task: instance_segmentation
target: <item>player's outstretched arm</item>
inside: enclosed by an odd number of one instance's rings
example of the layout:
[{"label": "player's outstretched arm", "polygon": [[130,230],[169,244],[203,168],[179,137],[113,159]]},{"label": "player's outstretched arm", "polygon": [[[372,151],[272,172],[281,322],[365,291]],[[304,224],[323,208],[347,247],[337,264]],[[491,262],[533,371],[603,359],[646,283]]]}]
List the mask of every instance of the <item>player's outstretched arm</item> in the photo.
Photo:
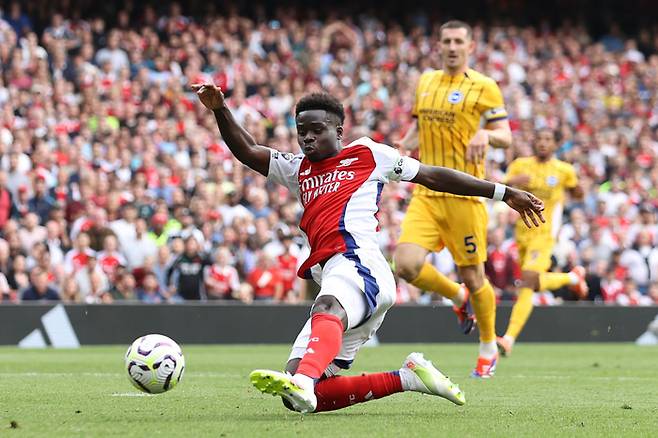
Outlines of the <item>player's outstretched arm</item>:
[{"label": "player's outstretched arm", "polygon": [[270,151],[266,148],[257,144],[253,137],[243,128],[236,122],[231,112],[227,106],[221,88],[212,84],[196,84],[191,87],[196,92],[199,99],[204,106],[213,111],[221,134],[225,142],[235,157],[241,162],[250,168],[267,177],[269,170]]},{"label": "player's outstretched arm", "polygon": [[418,183],[436,191],[468,196],[479,196],[503,201],[518,212],[526,225],[530,228],[534,226],[539,226],[541,222],[545,222],[542,212],[544,208],[543,202],[530,193],[507,186],[490,182],[453,169],[435,166],[429,166],[421,164],[418,172],[412,182]]}]

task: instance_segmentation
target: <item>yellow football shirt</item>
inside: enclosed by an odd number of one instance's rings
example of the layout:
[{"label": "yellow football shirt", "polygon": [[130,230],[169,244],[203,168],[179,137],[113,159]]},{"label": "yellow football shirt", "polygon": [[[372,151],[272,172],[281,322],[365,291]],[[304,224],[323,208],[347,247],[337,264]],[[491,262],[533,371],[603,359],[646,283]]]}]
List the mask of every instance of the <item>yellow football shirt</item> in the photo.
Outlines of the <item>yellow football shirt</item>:
[{"label": "yellow football shirt", "polygon": [[[417,87],[412,115],[418,119],[419,139],[419,160],[425,164],[443,166],[466,172],[480,178],[485,176],[485,160],[475,163],[466,161],[466,147],[471,139],[482,125],[490,122],[507,119],[507,114],[500,89],[494,80],[469,68],[465,73],[452,76],[445,74],[442,70],[430,71],[422,74]],[[432,191],[418,184],[414,193],[431,196],[455,196]]]},{"label": "yellow football shirt", "polygon": [[544,215],[546,223],[537,228],[528,229],[522,220],[518,220],[515,228],[517,240],[542,236],[549,238],[555,237],[561,224],[562,208],[565,196],[565,190],[576,187],[578,183],[578,179],[574,167],[569,163],[553,158],[545,162],[540,162],[534,157],[524,157],[516,159],[509,164],[505,180],[507,181],[512,177],[518,175],[528,175],[531,179],[524,189],[532,193],[543,201],[545,205]]}]

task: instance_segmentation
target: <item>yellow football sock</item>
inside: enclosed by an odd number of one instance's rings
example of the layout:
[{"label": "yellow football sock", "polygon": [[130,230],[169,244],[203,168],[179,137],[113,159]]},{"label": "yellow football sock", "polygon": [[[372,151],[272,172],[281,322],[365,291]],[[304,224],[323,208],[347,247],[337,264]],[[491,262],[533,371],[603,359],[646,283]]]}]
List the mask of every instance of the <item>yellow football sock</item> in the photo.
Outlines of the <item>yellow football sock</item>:
[{"label": "yellow football sock", "polygon": [[506,334],[506,336],[510,336],[516,339],[526,323],[533,309],[533,304],[532,300],[534,292],[531,288],[521,287],[516,302],[513,307],[510,318]]},{"label": "yellow football sock", "polygon": [[541,273],[539,279],[539,290],[543,291],[546,290],[555,290],[568,285],[572,282],[569,273]]},{"label": "yellow football sock", "polygon": [[480,334],[480,341],[484,343],[495,341],[496,337],[495,330],[495,323],[496,307],[495,294],[493,288],[487,279],[484,285],[475,292],[471,294],[471,303],[476,316]]},{"label": "yellow football sock", "polygon": [[441,273],[432,265],[426,262],[422,267],[419,275],[410,283],[423,290],[435,292],[449,299],[453,299],[457,297],[461,285],[453,281]]}]

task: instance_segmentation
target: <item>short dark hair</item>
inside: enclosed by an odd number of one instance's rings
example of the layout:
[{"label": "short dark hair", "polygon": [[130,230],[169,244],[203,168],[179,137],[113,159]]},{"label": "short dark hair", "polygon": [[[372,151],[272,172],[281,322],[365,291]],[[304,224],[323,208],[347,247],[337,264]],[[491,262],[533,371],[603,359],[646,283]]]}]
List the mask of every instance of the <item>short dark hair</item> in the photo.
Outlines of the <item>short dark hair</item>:
[{"label": "short dark hair", "polygon": [[296,118],[301,112],[311,110],[323,110],[335,116],[339,119],[341,126],[343,123],[345,118],[345,114],[343,106],[337,98],[327,93],[312,93],[301,98],[296,105],[295,112]]},{"label": "short dark hair", "polygon": [[551,134],[553,141],[558,142],[560,141],[560,136],[558,131],[547,126],[541,128],[537,130],[537,135],[538,135],[543,132],[547,132]]},{"label": "short dark hair", "polygon": [[468,38],[472,39],[473,31],[471,26],[465,22],[458,20],[450,20],[443,24],[440,28],[440,37],[444,29],[457,29],[462,28],[466,29]]}]

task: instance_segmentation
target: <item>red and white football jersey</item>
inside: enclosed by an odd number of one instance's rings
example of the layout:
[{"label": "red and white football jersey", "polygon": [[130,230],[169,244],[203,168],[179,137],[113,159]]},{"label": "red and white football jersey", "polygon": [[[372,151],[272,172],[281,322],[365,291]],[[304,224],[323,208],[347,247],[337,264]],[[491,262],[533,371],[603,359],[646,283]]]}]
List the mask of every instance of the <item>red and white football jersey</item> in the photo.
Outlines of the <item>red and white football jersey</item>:
[{"label": "red and white football jersey", "polygon": [[82,251],[74,249],[69,250],[65,256],[64,263],[65,271],[68,273],[75,273],[84,267],[88,264],[89,257],[94,255],[96,253],[92,250],[88,248]]},{"label": "red and white football jersey", "polygon": [[417,174],[421,163],[412,158],[400,155],[396,149],[376,142],[367,137],[362,137],[343,148],[339,154],[318,162],[311,162],[302,154],[294,155],[271,150],[268,179],[285,186],[297,196],[304,209],[300,226],[310,246],[310,255],[297,272],[301,278],[311,278],[310,268],[336,254],[353,254],[356,249],[370,249],[380,251],[377,240],[378,222],[376,217],[383,184],[392,181],[411,181]]},{"label": "red and white football jersey", "polygon": [[98,262],[100,266],[103,271],[109,278],[113,279],[120,265],[121,266],[126,267],[127,265],[126,259],[120,253],[116,252],[110,252],[102,251],[97,254]]},{"label": "red and white football jersey", "polygon": [[229,296],[232,291],[237,291],[240,286],[239,276],[237,270],[232,266],[226,266],[222,267],[216,264],[214,264],[205,268],[206,287],[209,294],[215,297],[220,296]]}]

